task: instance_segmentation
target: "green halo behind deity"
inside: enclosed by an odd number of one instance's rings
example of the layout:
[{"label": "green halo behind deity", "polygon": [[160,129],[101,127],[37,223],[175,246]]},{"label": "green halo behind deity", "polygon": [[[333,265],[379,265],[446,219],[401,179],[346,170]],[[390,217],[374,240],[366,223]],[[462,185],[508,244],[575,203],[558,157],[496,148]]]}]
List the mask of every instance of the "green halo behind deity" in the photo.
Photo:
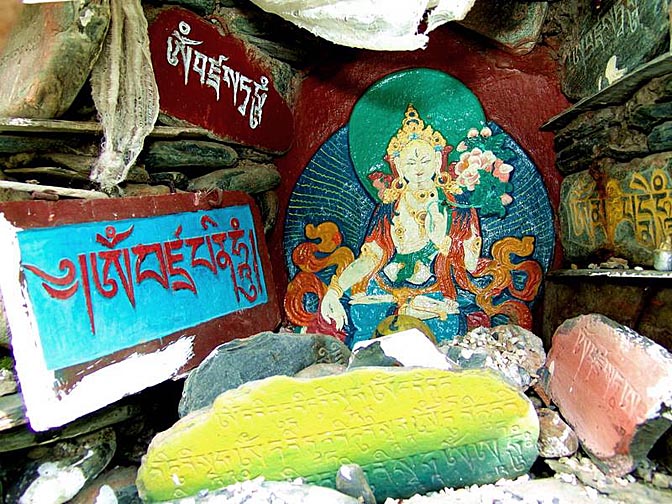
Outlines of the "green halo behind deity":
[{"label": "green halo behind deity", "polygon": [[469,129],[484,127],[486,118],[478,98],[461,82],[448,74],[437,70],[424,68],[416,68],[401,71],[388,75],[371,86],[360,98],[354,106],[348,125],[348,139],[351,158],[361,183],[373,198],[377,200],[377,191],[372,185],[369,175],[376,172],[391,173],[390,167],[384,159],[388,143],[401,126],[408,105],[413,104],[426,125],[430,125],[444,136],[448,144],[455,148],[457,144],[465,138]]}]

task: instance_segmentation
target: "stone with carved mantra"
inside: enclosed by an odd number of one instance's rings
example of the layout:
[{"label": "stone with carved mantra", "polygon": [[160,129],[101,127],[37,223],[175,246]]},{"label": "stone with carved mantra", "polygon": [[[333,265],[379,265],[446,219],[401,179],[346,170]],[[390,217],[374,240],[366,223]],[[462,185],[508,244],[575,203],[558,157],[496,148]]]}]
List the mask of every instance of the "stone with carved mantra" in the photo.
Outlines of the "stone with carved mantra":
[{"label": "stone with carved mantra", "polygon": [[489,370],[463,370],[363,368],[335,376],[305,380],[278,376],[247,384],[218,396],[212,408],[200,410],[182,419],[153,440],[139,470],[137,482],[140,496],[148,502],[180,498],[261,476],[268,480],[292,480],[301,476],[307,483],[335,488],[337,472],[342,465],[353,463],[361,466],[378,502],[390,498],[401,498],[447,487],[481,484],[518,476],[527,472],[537,456],[538,419],[531,402],[517,390]]},{"label": "stone with carved mantra", "polygon": [[652,266],[653,252],[669,233],[669,203],[672,196],[672,153],[667,152],[652,155],[623,164],[604,161],[600,166],[596,180],[588,170],[565,177],[562,184],[559,211],[562,244],[565,258],[574,262],[592,260],[598,253],[616,255],[636,264]]},{"label": "stone with carved mantra", "polygon": [[601,469],[611,475],[622,476],[633,470],[638,460],[644,458],[650,448],[672,423],[664,416],[672,404],[672,355],[662,347],[645,337],[601,315],[593,314],[576,317],[566,321],[556,330],[546,365],[547,372],[544,378],[547,390],[563,416],[575,431],[581,444]]}]

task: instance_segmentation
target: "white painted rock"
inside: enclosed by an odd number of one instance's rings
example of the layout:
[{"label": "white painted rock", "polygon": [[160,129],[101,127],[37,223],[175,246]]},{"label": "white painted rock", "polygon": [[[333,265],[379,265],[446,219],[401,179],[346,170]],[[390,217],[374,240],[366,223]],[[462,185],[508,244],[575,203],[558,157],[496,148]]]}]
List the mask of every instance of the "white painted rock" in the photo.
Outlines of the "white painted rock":
[{"label": "white painted rock", "polygon": [[417,328],[404,331],[373,339],[358,342],[354,345],[348,366],[348,369],[365,366],[396,366],[432,368],[448,370],[456,368],[436,346]]}]

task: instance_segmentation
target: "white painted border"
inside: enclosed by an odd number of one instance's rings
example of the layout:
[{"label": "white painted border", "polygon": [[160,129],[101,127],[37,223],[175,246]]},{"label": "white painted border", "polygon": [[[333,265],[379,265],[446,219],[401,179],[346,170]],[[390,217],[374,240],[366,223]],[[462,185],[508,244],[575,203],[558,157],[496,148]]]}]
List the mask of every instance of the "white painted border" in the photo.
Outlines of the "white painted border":
[{"label": "white painted border", "polygon": [[107,405],[129,394],[135,393],[173,377],[186,362],[193,357],[195,335],[186,335],[167,346],[150,354],[134,354],[125,359],[83,376],[69,392],[57,391],[55,373],[47,369],[36,321],[27,291],[26,283],[21,281],[21,256],[17,234],[22,229],[12,225],[0,211],[0,283],[0,287],[11,334],[11,342],[21,389],[31,427],[38,432],[60,426]]}]

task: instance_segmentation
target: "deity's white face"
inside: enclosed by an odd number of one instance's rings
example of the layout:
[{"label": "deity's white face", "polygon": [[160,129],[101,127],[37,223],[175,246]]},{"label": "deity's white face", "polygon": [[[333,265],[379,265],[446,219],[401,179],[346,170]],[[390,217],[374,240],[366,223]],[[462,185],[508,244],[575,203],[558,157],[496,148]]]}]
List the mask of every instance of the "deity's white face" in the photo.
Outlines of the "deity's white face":
[{"label": "deity's white face", "polygon": [[430,144],[423,140],[418,139],[410,142],[401,150],[396,165],[400,175],[405,178],[408,182],[415,185],[425,183],[432,180],[433,176],[438,172],[441,162],[441,153],[436,151]]}]

